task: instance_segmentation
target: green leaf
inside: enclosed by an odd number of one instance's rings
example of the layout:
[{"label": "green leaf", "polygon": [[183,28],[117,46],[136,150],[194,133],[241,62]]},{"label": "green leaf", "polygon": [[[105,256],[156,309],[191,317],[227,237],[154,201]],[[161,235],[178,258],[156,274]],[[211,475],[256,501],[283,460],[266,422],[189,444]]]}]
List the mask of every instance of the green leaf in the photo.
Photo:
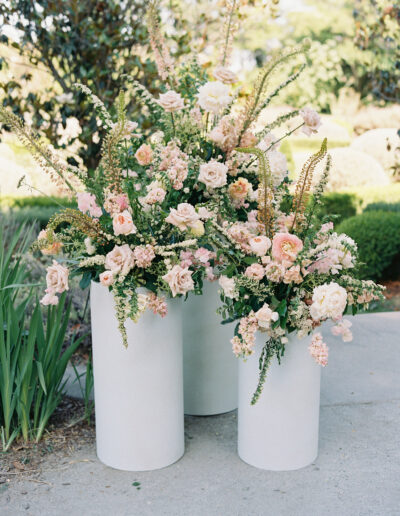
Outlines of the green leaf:
[{"label": "green leaf", "polygon": [[47,395],[47,391],[45,381],[42,364],[41,362],[36,362],[37,366],[39,379],[41,386],[45,394]]}]

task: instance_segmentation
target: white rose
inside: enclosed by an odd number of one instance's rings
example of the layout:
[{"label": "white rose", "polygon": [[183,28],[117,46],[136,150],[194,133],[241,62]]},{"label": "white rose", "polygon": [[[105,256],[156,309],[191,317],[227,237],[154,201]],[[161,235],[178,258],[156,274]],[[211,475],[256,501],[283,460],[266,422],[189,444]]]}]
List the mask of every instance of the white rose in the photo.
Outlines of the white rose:
[{"label": "white rose", "polygon": [[69,289],[68,281],[69,271],[66,267],[63,266],[55,260],[52,261],[53,265],[48,267],[46,277],[47,288],[46,292],[49,294],[61,293]]},{"label": "white rose", "polygon": [[237,294],[235,284],[235,282],[233,278],[228,278],[227,276],[221,275],[219,279],[219,284],[222,288],[226,297],[233,299],[235,298]]},{"label": "white rose", "polygon": [[167,274],[162,277],[168,284],[174,297],[178,294],[185,294],[189,291],[194,289],[194,283],[192,277],[192,272],[187,268],[183,268],[179,265],[175,265]]},{"label": "white rose", "polygon": [[126,210],[121,213],[115,214],[113,218],[113,226],[114,234],[117,236],[121,234],[126,235],[133,234],[137,232],[137,228],[133,222],[131,214]]},{"label": "white rose", "polygon": [[258,324],[260,328],[266,329],[270,327],[271,321],[276,321],[279,319],[279,315],[277,312],[273,312],[270,308],[268,304],[264,303],[264,304],[255,314]]},{"label": "white rose", "polygon": [[158,103],[165,111],[171,113],[180,110],[184,109],[184,101],[180,94],[172,90],[170,90],[164,94],[160,94],[159,98]]},{"label": "white rose", "polygon": [[201,108],[208,112],[213,112],[211,113],[217,114],[228,106],[233,98],[229,94],[229,87],[221,82],[217,81],[212,82],[208,82],[199,88],[198,95],[198,102]]},{"label": "white rose", "polygon": [[205,163],[200,166],[200,170],[198,180],[203,183],[209,188],[218,188],[226,185],[227,181],[227,174],[228,168],[225,164],[212,160],[211,162]]},{"label": "white rose", "polygon": [[286,158],[284,154],[278,151],[269,151],[267,155],[272,175],[272,180],[275,187],[279,186],[285,178],[287,174],[288,167]]},{"label": "white rose", "polygon": [[111,286],[114,282],[115,280],[113,272],[107,270],[100,274],[99,277],[100,283],[104,286]]},{"label": "white rose", "polygon": [[229,69],[222,66],[219,66],[214,69],[213,74],[213,75],[216,80],[221,82],[225,84],[232,84],[238,81],[237,76],[237,75]]},{"label": "white rose", "polygon": [[134,258],[133,253],[128,244],[125,244],[121,246],[115,246],[113,250],[106,255],[105,263],[105,267],[111,271],[115,274],[119,273],[125,276],[133,268],[134,264]]},{"label": "white rose", "polygon": [[187,203],[182,203],[177,206],[177,209],[170,208],[170,213],[166,219],[165,218],[166,222],[170,223],[178,227],[181,231],[185,231],[188,227],[192,227],[196,224],[199,219],[199,215],[196,213],[195,209],[191,204]]},{"label": "white rose", "polygon": [[249,242],[250,247],[253,253],[257,255],[258,256],[264,256],[267,252],[268,250],[271,246],[271,241],[268,237],[261,235],[262,236],[257,236],[250,239]]},{"label": "white rose", "polygon": [[333,282],[319,286],[314,289],[312,299],[312,304],[310,307],[310,314],[314,320],[320,320],[328,318],[338,319],[343,315],[347,302],[347,293],[345,289],[334,282]]}]

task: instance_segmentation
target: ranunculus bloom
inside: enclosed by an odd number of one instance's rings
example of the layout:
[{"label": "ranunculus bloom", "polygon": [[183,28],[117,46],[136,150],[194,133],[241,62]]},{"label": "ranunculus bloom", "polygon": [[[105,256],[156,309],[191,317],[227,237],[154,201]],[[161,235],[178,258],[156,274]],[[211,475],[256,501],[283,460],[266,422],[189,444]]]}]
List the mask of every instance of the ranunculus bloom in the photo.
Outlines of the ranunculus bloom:
[{"label": "ranunculus bloom", "polygon": [[92,217],[99,217],[103,214],[101,208],[97,205],[95,196],[87,192],[81,192],[77,194],[77,198],[78,208],[81,212],[85,213],[89,212]]},{"label": "ranunculus bloom", "polygon": [[226,297],[233,299],[235,298],[237,294],[235,284],[235,282],[233,278],[229,278],[225,275],[221,275],[219,279],[219,284],[222,288]]},{"label": "ranunculus bloom", "polygon": [[113,250],[109,252],[106,256],[105,263],[105,267],[110,270],[115,274],[121,274],[125,276],[127,275],[129,271],[133,268],[134,264],[134,260],[133,253],[128,244],[125,244],[121,246],[115,246]]},{"label": "ranunculus bloom", "polygon": [[249,239],[249,244],[252,252],[258,256],[264,256],[267,252],[268,250],[271,246],[271,240],[267,237],[263,235],[261,235]]},{"label": "ranunculus bloom", "polygon": [[99,276],[100,283],[104,286],[111,286],[114,282],[115,280],[113,272],[107,270],[102,273]]},{"label": "ranunculus bloom", "polygon": [[308,107],[306,107],[300,110],[300,114],[303,118],[305,124],[302,128],[302,132],[306,134],[307,136],[311,136],[311,134],[316,133],[321,125],[321,121],[320,117],[316,111]]},{"label": "ranunculus bloom", "polygon": [[303,244],[300,238],[295,235],[288,233],[278,233],[273,237],[272,248],[272,255],[274,259],[281,262],[284,261],[293,261],[296,259],[297,255],[303,248]]},{"label": "ranunculus bloom", "polygon": [[271,321],[277,321],[279,318],[279,314],[271,309],[268,304],[264,303],[264,304],[255,314],[259,327],[266,329],[270,327]]},{"label": "ranunculus bloom", "polygon": [[221,187],[227,184],[227,173],[228,169],[226,165],[211,159],[211,161],[200,166],[200,170],[198,180],[203,183],[209,188],[213,189]]},{"label": "ranunculus bloom", "polygon": [[145,144],[142,144],[137,150],[135,154],[135,157],[140,165],[144,166],[148,165],[152,162],[153,154],[152,149],[149,145]]},{"label": "ranunculus bloom", "polygon": [[213,75],[216,80],[221,82],[225,84],[232,84],[238,81],[237,76],[237,75],[229,69],[222,66],[219,66],[214,69],[213,74]]},{"label": "ranunculus bloom", "polygon": [[217,114],[228,106],[233,98],[229,94],[229,87],[221,82],[217,81],[211,81],[213,82],[208,82],[199,88],[198,95],[198,102],[201,108],[208,112],[213,112],[211,113]]},{"label": "ranunculus bloom", "polygon": [[260,280],[264,277],[265,273],[264,267],[260,264],[259,263],[255,263],[247,267],[244,274],[248,277],[259,281]]},{"label": "ranunculus bloom", "polygon": [[116,236],[123,234],[124,235],[134,234],[137,232],[137,228],[133,222],[131,214],[126,210],[121,213],[115,214],[113,218],[113,229]]},{"label": "ranunculus bloom", "polygon": [[251,185],[247,179],[240,177],[234,182],[230,184],[228,190],[230,197],[235,200],[240,200],[245,199],[247,195],[251,189]]},{"label": "ranunculus bloom", "polygon": [[314,320],[321,320],[331,318],[334,320],[339,320],[342,316],[347,303],[347,293],[345,289],[334,282],[321,285],[315,288],[313,292],[312,301],[310,308],[310,314]]},{"label": "ranunculus bloom", "polygon": [[180,94],[172,90],[170,90],[163,94],[160,94],[159,98],[158,103],[165,111],[172,113],[184,109],[184,101]]},{"label": "ranunculus bloom", "polygon": [[188,203],[182,203],[177,206],[177,209],[170,208],[170,213],[166,219],[165,218],[166,222],[170,223],[178,227],[182,232],[193,226],[199,220],[199,216],[196,212],[194,207]]},{"label": "ranunculus bloom", "polygon": [[178,294],[185,294],[189,291],[194,289],[194,283],[192,277],[192,272],[187,268],[183,268],[179,265],[175,265],[169,272],[162,277],[168,284],[174,297]]},{"label": "ranunculus bloom", "polygon": [[66,267],[63,266],[55,260],[53,260],[52,265],[48,267],[47,271],[46,278],[47,287],[46,292],[52,294],[61,293],[69,289],[68,281],[69,271]]}]

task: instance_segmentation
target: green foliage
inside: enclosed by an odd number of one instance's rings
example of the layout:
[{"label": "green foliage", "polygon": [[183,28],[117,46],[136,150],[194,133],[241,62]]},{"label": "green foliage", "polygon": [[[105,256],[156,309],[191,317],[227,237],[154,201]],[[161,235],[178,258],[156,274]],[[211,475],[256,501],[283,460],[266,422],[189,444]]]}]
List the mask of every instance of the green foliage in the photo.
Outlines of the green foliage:
[{"label": "green foliage", "polygon": [[[4,75],[4,82],[0,82],[0,91],[3,95],[3,106],[10,106],[17,115],[31,114],[33,127],[57,148],[66,148],[73,144],[80,144],[79,155],[89,169],[94,169],[99,160],[100,144],[95,134],[102,130],[85,94],[75,90],[74,84],[80,82],[92,89],[104,101],[106,108],[112,107],[124,82],[122,75],[128,73],[141,82],[153,92],[158,91],[157,73],[154,64],[142,54],[137,53],[137,46],[147,45],[147,33],[143,21],[147,2],[143,0],[123,3],[117,0],[77,2],[73,0],[63,0],[62,4],[48,0],[41,1],[39,9],[36,3],[28,0],[11,0],[0,4],[0,16],[5,24],[10,24],[21,31],[21,39],[13,42],[3,33],[0,42],[19,53],[25,64],[26,72],[19,76]],[[79,121],[80,133],[71,135],[66,143],[60,140],[59,132],[67,127],[67,121],[73,117]],[[141,121],[143,114],[133,98],[128,105],[128,115]],[[40,89],[33,86],[39,69],[47,80]],[[0,69],[6,70],[13,65],[2,56],[0,60]],[[184,41],[178,41],[179,50]],[[69,162],[77,164],[72,156]]]},{"label": "green foliage", "polygon": [[360,268],[359,274],[362,279],[381,279],[385,277],[395,277],[398,272],[395,268],[400,256],[400,213],[387,212],[381,211],[371,211],[350,218],[341,223],[337,230],[340,233],[345,233],[355,240],[358,245],[360,261],[364,263]]},{"label": "green foliage", "polygon": [[[30,287],[26,284],[28,277],[27,269],[22,259],[31,237],[31,230],[26,226],[21,226],[18,231],[12,233],[0,225],[0,422],[2,445],[4,452],[8,449],[16,437],[21,433],[24,440],[33,439],[37,442],[42,436],[51,415],[61,400],[64,387],[63,378],[68,361],[80,343],[80,339],[71,342],[63,353],[62,349],[65,339],[71,305],[66,303],[66,295],[61,296],[59,306],[47,308],[46,318],[42,313],[41,308]],[[32,312],[31,318],[27,315]]]},{"label": "green foliage", "polygon": [[364,209],[363,212],[376,211],[395,212],[399,212],[400,214],[400,202],[395,203],[377,202],[376,203],[372,203],[367,205]]},{"label": "green foliage", "polygon": [[334,222],[337,224],[348,218],[356,215],[358,202],[355,194],[333,192],[335,193],[328,193],[323,196],[319,208],[319,215],[322,219],[325,216],[335,216]]},{"label": "green foliage", "polygon": [[400,46],[399,42],[400,20],[400,4],[394,2],[390,5],[386,0],[357,0],[354,12],[356,24],[356,45],[364,52],[367,72],[370,79],[372,93],[380,99],[393,102],[398,102],[400,98]]}]

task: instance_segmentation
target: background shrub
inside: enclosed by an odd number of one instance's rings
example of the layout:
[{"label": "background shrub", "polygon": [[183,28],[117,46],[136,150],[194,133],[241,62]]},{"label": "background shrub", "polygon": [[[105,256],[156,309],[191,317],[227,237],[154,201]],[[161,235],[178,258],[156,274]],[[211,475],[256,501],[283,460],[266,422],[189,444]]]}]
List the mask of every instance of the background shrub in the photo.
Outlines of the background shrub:
[{"label": "background shrub", "polygon": [[330,193],[324,195],[322,199],[322,204],[320,205],[319,212],[321,217],[335,215],[336,217],[334,221],[336,225],[348,218],[356,215],[357,211],[357,206],[359,202],[355,194],[347,193]]},{"label": "background shrub", "polygon": [[376,203],[372,203],[367,205],[364,209],[363,211],[366,212],[375,211],[396,212],[400,212],[400,202],[395,203],[377,202]]},{"label": "background shrub", "polygon": [[400,213],[380,211],[371,211],[355,216],[343,221],[337,229],[338,232],[345,233],[355,240],[358,245],[360,260],[364,263],[360,267],[359,276],[364,279],[393,279],[397,278],[400,271]]}]

